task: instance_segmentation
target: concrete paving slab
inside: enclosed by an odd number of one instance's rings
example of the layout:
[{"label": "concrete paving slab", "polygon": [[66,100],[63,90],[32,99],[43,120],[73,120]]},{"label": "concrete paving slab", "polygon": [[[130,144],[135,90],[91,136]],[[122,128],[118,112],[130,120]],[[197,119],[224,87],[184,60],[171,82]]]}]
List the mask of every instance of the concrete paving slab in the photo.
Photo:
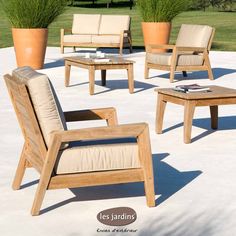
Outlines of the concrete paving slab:
[{"label": "concrete paving slab", "polygon": [[[18,161],[23,142],[22,136],[3,80],[0,80],[0,148],[1,152],[0,157],[0,235],[7,236],[19,235],[30,236],[57,236],[104,235],[191,236],[231,236],[236,235],[236,170],[236,105],[219,106],[219,130],[215,131],[210,129],[209,109],[205,107],[197,108],[195,112],[192,132],[193,142],[189,144],[183,144],[183,107],[172,104],[167,105],[164,121],[164,131],[163,135],[157,135],[155,131],[156,87],[171,87],[181,84],[219,85],[236,89],[236,52],[211,52],[210,55],[215,81],[208,81],[206,72],[196,72],[190,73],[188,78],[183,80],[181,74],[177,75],[177,82],[170,84],[168,79],[169,75],[166,71],[151,70],[150,75],[152,79],[144,80],[144,52],[137,52],[123,55],[127,58],[134,60],[135,94],[129,94],[128,89],[126,72],[122,70],[107,71],[107,86],[102,88],[100,74],[96,72],[95,96],[90,96],[88,90],[88,71],[72,67],[70,87],[64,87],[64,69],[63,56],[80,55],[85,52],[71,53],[71,49],[67,49],[65,54],[61,56],[59,48],[48,47],[46,56],[45,67],[41,72],[49,76],[55,88],[64,110],[72,110],[101,107],[114,106],[117,110],[120,124],[138,122],[145,122],[149,123],[152,148],[155,178],[155,185],[157,206],[153,208],[147,208],[142,184],[121,184],[117,186],[106,186],[72,189],[52,190],[47,192],[42,207],[42,215],[35,217],[30,216],[30,211],[37,185],[38,175],[33,169],[27,170],[21,191],[12,191],[11,184]],[[138,213],[137,221],[123,228],[137,230],[137,233],[112,233],[113,228],[102,224],[96,219],[96,215],[102,210],[121,206],[132,207]],[[6,73],[10,73],[16,66],[13,48],[0,49],[0,76]],[[79,122],[69,128],[78,128],[104,125],[104,122]],[[112,232],[96,232],[99,230],[109,230]]]}]

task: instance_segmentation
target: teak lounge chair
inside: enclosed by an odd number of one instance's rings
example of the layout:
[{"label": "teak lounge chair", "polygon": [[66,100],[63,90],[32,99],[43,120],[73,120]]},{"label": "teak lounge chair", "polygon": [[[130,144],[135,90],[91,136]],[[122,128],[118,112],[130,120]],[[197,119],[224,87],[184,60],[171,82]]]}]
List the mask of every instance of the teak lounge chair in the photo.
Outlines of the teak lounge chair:
[{"label": "teak lounge chair", "polygon": [[[14,70],[12,75],[5,75],[4,78],[16,113],[25,141],[13,183],[13,190],[19,189],[24,175],[25,169],[29,167],[33,167],[40,173],[40,178],[31,212],[32,215],[38,215],[39,213],[46,190],[50,189],[67,188],[135,182],[144,182],[147,204],[150,207],[155,206],[155,199],[152,160],[151,150],[148,125],[143,123],[124,125],[117,125],[116,109],[112,108],[63,112],[59,103],[55,92],[52,85],[46,75],[38,73],[33,70],[29,67],[24,67]],[[66,122],[71,122],[87,120],[96,120],[103,119],[107,121],[108,127],[87,128],[74,130],[67,130]],[[131,138],[136,141],[129,142],[120,138]],[[100,144],[95,142],[96,140],[100,140]],[[112,143],[107,142],[112,139]]]},{"label": "teak lounge chair", "polygon": [[[148,45],[147,50],[145,64],[145,73],[144,75],[146,79],[149,77],[149,69],[154,69],[165,70],[170,71],[170,82],[174,82],[174,75],[176,71],[182,71],[185,78],[187,75],[186,71],[192,71],[207,70],[208,72],[209,79],[214,80],[213,75],[210,63],[209,57],[209,53],[212,43],[215,31],[215,29],[209,26],[205,25],[196,25],[182,24],[177,38],[176,45]],[[158,49],[166,50],[170,50],[173,52],[154,52]]]}]

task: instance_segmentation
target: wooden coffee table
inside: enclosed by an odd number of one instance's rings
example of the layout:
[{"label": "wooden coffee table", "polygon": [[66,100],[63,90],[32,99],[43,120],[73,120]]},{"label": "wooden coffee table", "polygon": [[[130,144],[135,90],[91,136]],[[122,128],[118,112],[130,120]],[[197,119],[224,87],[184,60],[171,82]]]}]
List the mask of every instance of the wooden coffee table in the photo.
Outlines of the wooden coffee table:
[{"label": "wooden coffee table", "polygon": [[126,69],[128,74],[128,81],[129,93],[133,93],[134,88],[133,69],[133,64],[134,62],[130,60],[127,60],[121,57],[105,57],[110,59],[110,61],[108,62],[101,62],[103,61],[96,62],[94,61],[95,57],[90,58],[86,58],[83,56],[79,56],[75,57],[68,57],[64,58],[65,60],[65,87],[69,86],[70,74],[70,72],[71,66],[75,66],[81,68],[88,69],[89,71],[89,88],[90,96],[94,94],[95,72],[95,70],[101,70],[102,85],[105,86],[106,84],[106,70],[115,69]]},{"label": "wooden coffee table", "polygon": [[218,129],[218,105],[223,105],[236,104],[236,89],[232,89],[218,86],[209,86],[211,91],[211,92],[186,93],[178,92],[170,88],[154,89],[158,93],[156,117],[156,133],[161,134],[162,132],[163,120],[166,103],[169,102],[180,105],[184,105],[184,143],[191,143],[191,136],[192,122],[194,111],[196,106],[210,106],[211,124],[211,129]]}]

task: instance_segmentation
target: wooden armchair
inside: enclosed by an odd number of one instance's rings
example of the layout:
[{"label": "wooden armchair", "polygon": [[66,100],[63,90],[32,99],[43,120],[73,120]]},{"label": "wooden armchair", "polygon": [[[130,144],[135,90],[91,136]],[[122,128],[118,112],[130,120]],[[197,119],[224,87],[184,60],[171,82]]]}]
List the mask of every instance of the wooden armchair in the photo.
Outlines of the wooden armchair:
[{"label": "wooden armchair", "polygon": [[[4,77],[20,126],[25,140],[19,163],[16,172],[12,187],[15,190],[19,189],[25,172],[26,168],[32,167],[36,169],[40,175],[40,179],[35,196],[31,212],[32,215],[38,215],[47,189],[67,188],[135,182],[144,182],[147,204],[150,207],[155,206],[155,200],[152,159],[148,125],[143,123],[124,125],[117,125],[116,109],[110,108],[62,112],[61,108],[52,85],[46,75],[40,74],[28,67],[24,67],[13,70],[13,75],[5,75]],[[103,119],[107,121],[108,127],[102,127],[88,128],[73,130],[67,130],[66,122],[71,122],[87,120],[96,120]],[[120,138],[131,138],[135,142],[121,141]],[[94,140],[103,140],[103,144],[94,144]],[[119,139],[115,144],[114,139]],[[93,139],[93,144],[88,143]],[[113,143],[108,142],[112,139]],[[82,143],[86,140],[86,144]]]},{"label": "wooden armchair", "polygon": [[[209,58],[209,53],[212,43],[215,31],[215,29],[209,26],[201,25],[189,25],[183,24],[180,29],[176,43],[176,45],[148,45],[147,48],[145,63],[145,70],[144,77],[147,79],[149,76],[149,69],[154,69],[165,70],[170,71],[170,82],[174,82],[174,75],[176,71],[182,71],[184,77],[188,76],[186,71],[192,71],[207,70],[208,72],[209,79],[214,80]],[[165,50],[168,52],[157,52],[157,49]]]}]

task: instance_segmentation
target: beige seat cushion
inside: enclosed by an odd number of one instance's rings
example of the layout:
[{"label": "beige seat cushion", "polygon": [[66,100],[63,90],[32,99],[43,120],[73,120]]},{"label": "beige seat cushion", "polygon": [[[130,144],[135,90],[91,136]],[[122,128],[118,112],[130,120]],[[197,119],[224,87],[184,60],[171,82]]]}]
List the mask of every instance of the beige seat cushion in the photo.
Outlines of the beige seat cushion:
[{"label": "beige seat cushion", "polygon": [[209,26],[205,25],[196,25],[186,24],[182,24],[177,38],[176,45],[177,46],[196,47],[203,47],[207,48],[212,32],[213,28]]},{"label": "beige seat cushion", "polygon": [[57,160],[55,168],[56,174],[61,174],[83,172],[87,172],[107,170],[123,169],[134,168],[139,168],[140,166],[138,155],[138,147],[137,143],[118,143],[114,144],[104,144],[84,146],[79,146],[65,149],[61,153]]},{"label": "beige seat cushion", "polygon": [[71,43],[91,43],[92,41],[92,36],[90,35],[64,35],[64,42]]},{"label": "beige seat cushion", "polygon": [[101,15],[99,14],[74,14],[73,18],[72,33],[73,34],[98,34],[100,22]]},{"label": "beige seat cushion", "polygon": [[[147,62],[159,65],[171,65],[172,53],[147,53]],[[202,65],[203,63],[203,56],[201,55],[185,54],[183,54],[178,56],[177,65],[180,66]]]},{"label": "beige seat cushion", "polygon": [[108,34],[120,34],[122,30],[129,30],[130,21],[130,17],[127,15],[102,15],[101,17],[101,21],[99,31],[99,35]]},{"label": "beige seat cushion", "polygon": [[[54,131],[66,130],[67,128],[65,118],[59,102],[53,87],[48,78],[45,74],[38,73],[29,67],[22,67],[14,70],[12,74],[14,79],[18,79],[19,80],[26,85],[29,91],[30,95],[39,123],[41,129],[45,140],[46,144],[49,145],[50,133]],[[62,148],[67,146],[66,143]]]},{"label": "beige seat cushion", "polygon": [[[99,35],[97,36],[93,35],[92,38],[92,43],[102,44],[106,43],[104,44],[119,44],[120,42],[120,36],[118,35]],[[128,38],[126,36],[123,40],[124,43],[128,42]]]}]

